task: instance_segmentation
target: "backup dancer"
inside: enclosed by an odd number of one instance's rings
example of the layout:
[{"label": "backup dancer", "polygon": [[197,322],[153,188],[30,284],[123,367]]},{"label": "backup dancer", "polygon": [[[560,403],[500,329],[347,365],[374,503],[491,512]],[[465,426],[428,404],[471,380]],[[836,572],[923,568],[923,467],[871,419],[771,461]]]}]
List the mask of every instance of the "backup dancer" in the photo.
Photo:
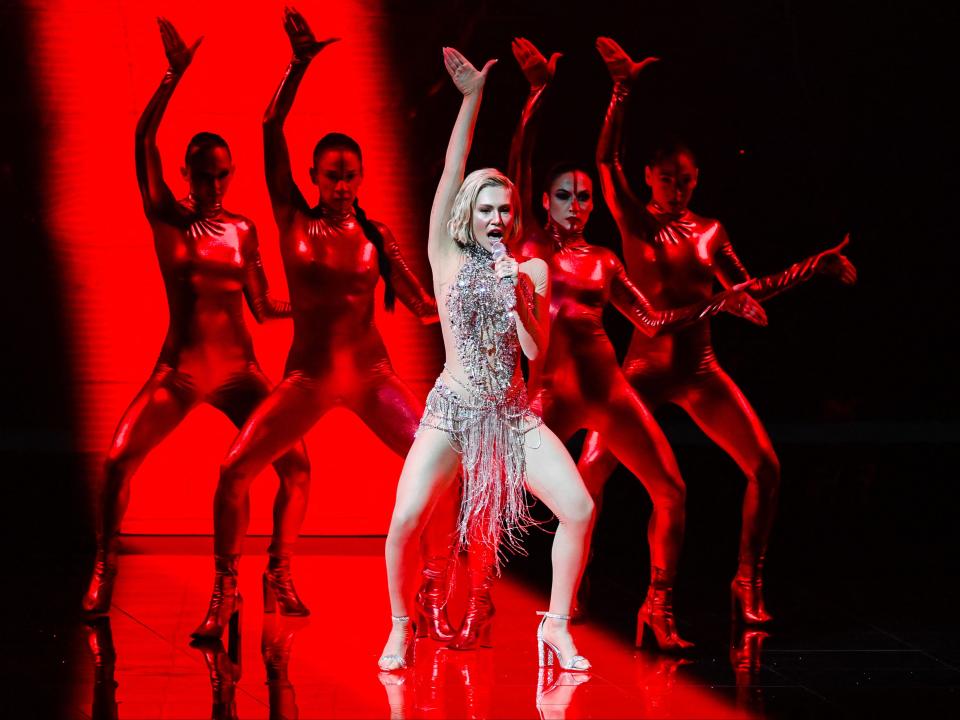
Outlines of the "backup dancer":
[{"label": "backup dancer", "polygon": [[[336,132],[323,136],[316,145],[310,175],[320,197],[317,206],[310,207],[294,182],[283,126],[307,67],[317,54],[335,39],[317,41],[301,14],[287,8],[283,25],[293,48],[292,59],[267,110],[263,122],[266,179],[275,219],[279,227],[281,252],[291,296],[294,333],[283,380],[244,425],[223,463],[215,499],[215,584],[207,616],[194,633],[197,638],[219,637],[240,606],[236,573],[249,518],[249,486],[262,468],[293,446],[329,410],[342,406],[357,414],[390,449],[403,456],[412,444],[422,404],[394,371],[374,319],[375,287],[381,277],[386,285],[385,304],[391,310],[396,297],[426,323],[436,318],[436,305],[404,261],[398,243],[386,225],[367,218],[356,197],[364,175],[360,145],[350,137]],[[446,527],[437,524],[434,565],[437,577],[429,575],[420,599],[422,611],[433,619],[430,631],[445,640],[453,635],[444,611],[444,581],[453,513],[451,506]],[[289,564],[293,538],[270,548],[271,565],[262,580],[266,607],[291,615],[308,614],[290,579]],[[347,603],[351,589],[346,582],[342,589]]]},{"label": "backup dancer", "polygon": [[[228,144],[218,135],[206,132],[196,134],[188,145],[182,174],[191,189],[187,198],[178,201],[164,181],[156,136],[164,111],[201,40],[187,47],[169,20],[157,19],[169,67],[137,124],[135,152],[137,180],[166,289],[170,324],[154,371],[121,418],[106,459],[97,520],[98,551],[94,572],[82,605],[92,615],[109,611],[117,568],[117,543],[121,522],[129,501],[132,476],[149,453],[197,406],[206,402],[221,411],[239,428],[272,387],[258,365],[243,315],[244,297],[257,321],[291,316],[289,304],[271,299],[260,258],[256,229],[249,219],[224,209],[222,203],[234,170]],[[304,514],[309,480],[309,466],[304,446],[296,439],[273,460],[281,482],[274,509],[273,548],[289,542],[297,536]]]},{"label": "backup dancer", "polygon": [[[690,645],[677,634],[672,612],[672,590],[683,536],[685,488],[669,444],[649,411],[624,377],[603,324],[602,312],[609,302],[648,338],[691,325],[724,310],[758,324],[767,322],[762,307],[745,292],[730,290],[674,309],[658,311],[628,278],[620,260],[611,250],[585,242],[584,230],[593,208],[593,184],[589,173],[573,164],[556,166],[547,175],[541,202],[547,216],[544,228],[527,223],[520,245],[523,253],[540,257],[547,261],[552,282],[549,349],[543,358],[531,363],[530,386],[536,400],[541,404],[544,422],[564,441],[582,428],[598,431],[607,440],[613,452],[646,487],[654,508],[648,526],[651,578],[647,599],[638,613],[637,644],[641,644],[645,627],[650,629],[660,649],[679,650]],[[517,180],[523,218],[533,220],[531,169],[535,125],[544,93],[552,79],[557,55],[549,63],[529,41],[521,38],[514,41],[513,51],[531,87],[511,147],[510,172]]]},{"label": "backup dancer", "polygon": [[[650,202],[640,201],[630,187],[621,163],[621,139],[625,107],[637,76],[655,57],[636,63],[610,38],[598,38],[597,46],[615,83],[597,148],[597,161],[604,198],[620,229],[629,278],[657,308],[678,308],[710,298],[718,281],[724,288],[742,288],[761,301],[822,273],[850,285],[856,280],[856,269],[842,253],[847,242],[793,265],[783,272],[753,280],[738,258],[720,221],[693,214],[687,207],[699,176],[693,153],[681,144],[659,150],[645,169],[645,180],[652,194]],[[730,588],[734,604],[744,622],[754,624],[769,621],[762,594],[762,568],[776,506],[780,477],[779,463],[767,433],[748,400],[716,361],[707,320],[656,336],[635,332],[623,366],[625,375],[646,406],[653,410],[669,402],[683,408],[705,433],[734,459],[746,476],[738,570]],[[578,466],[593,496],[597,498],[618,460],[604,445],[609,439],[602,431],[589,434]]]}]

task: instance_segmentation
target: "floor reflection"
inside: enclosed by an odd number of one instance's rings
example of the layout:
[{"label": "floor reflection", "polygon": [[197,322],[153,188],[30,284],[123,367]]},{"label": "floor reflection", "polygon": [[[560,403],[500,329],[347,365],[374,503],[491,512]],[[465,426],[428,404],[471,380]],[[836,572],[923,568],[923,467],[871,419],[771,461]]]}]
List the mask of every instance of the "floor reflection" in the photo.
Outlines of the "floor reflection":
[{"label": "floor reflection", "polygon": [[759,715],[764,714],[764,690],[758,684],[762,663],[763,645],[770,633],[760,629],[747,627],[740,629],[734,628],[730,651],[730,661],[734,671],[737,690],[737,707]]},{"label": "floor reflection", "polygon": [[557,671],[552,667],[539,669],[536,699],[536,707],[542,720],[573,720],[577,715],[568,713],[576,690],[591,679],[590,673]]},{"label": "floor reflection", "polygon": [[[495,669],[493,652],[486,650],[458,652],[427,641],[419,641],[416,648],[414,668],[398,673],[380,672],[379,679],[385,691],[391,720],[407,720],[411,718],[434,718],[438,720],[454,717],[484,718],[497,715],[494,706]],[[531,697],[530,710],[535,709],[544,720],[562,720],[580,716],[568,713],[577,688],[590,680],[590,674],[560,671],[553,668],[539,668],[535,697]]]},{"label": "floor reflection", "polygon": [[[544,600],[517,583],[506,579],[497,588],[501,608],[495,647],[459,653],[427,639],[417,641],[413,667],[403,673],[377,673],[376,663],[383,627],[378,623],[333,622],[340,600],[327,592],[326,579],[351,573],[373,589],[382,581],[382,557],[373,553],[305,556],[302,584],[318,609],[311,619],[265,614],[254,592],[243,610],[247,643],[239,633],[205,645],[189,644],[189,634],[208,595],[207,559],[201,555],[129,555],[113,614],[84,625],[76,638],[76,716],[105,720],[152,720],[158,717],[270,720],[309,718],[454,718],[539,717],[544,719],[663,717],[742,718],[764,708],[758,681],[764,633],[752,629],[727,645],[725,634],[713,652],[702,651],[692,660],[636,651],[628,640],[588,622],[577,626],[578,643],[595,665],[590,674],[537,667],[535,610]],[[371,591],[356,597],[358,618],[387,617],[385,596]],[[250,641],[249,632],[258,633],[260,644]]]},{"label": "floor reflection", "polygon": [[676,691],[679,668],[685,665],[692,665],[694,661],[686,657],[663,655],[656,652],[637,651],[634,663],[635,681],[641,692],[644,713],[657,717],[676,717],[676,702],[684,699],[677,697]]},{"label": "floor reflection", "polygon": [[110,617],[99,617],[85,624],[87,645],[92,656],[94,671],[93,694],[91,712],[92,720],[119,720],[116,692],[118,685],[115,679],[116,654],[113,640]]},{"label": "floor reflection", "polygon": [[295,690],[289,678],[289,669],[295,635],[309,622],[304,618],[288,617],[272,613],[263,615],[263,627],[261,637],[261,653],[266,674],[269,699],[270,720],[297,720],[299,716]]},{"label": "floor reflection", "polygon": [[414,666],[404,673],[379,673],[379,679],[385,689],[392,719],[410,718],[486,717],[490,715],[493,681],[493,653],[485,650],[456,652],[435,643],[421,640],[416,645]]}]

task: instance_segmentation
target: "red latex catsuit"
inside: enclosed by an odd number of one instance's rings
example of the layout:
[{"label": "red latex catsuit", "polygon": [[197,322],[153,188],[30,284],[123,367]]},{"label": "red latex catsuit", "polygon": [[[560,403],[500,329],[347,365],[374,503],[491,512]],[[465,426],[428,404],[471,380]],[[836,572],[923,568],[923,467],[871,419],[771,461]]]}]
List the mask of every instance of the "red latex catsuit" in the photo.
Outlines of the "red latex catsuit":
[{"label": "red latex catsuit", "polygon": [[[610,303],[641,330],[642,335],[655,335],[674,327],[686,325],[747,300],[739,292],[701,298],[694,305],[659,313],[629,280],[621,262],[611,250],[584,242],[582,231],[592,206],[592,182],[582,170],[564,173],[555,180],[556,191],[570,197],[569,214],[573,227],[561,227],[549,213],[545,231],[533,226],[531,167],[534,123],[546,84],[532,87],[511,147],[510,172],[516,178],[526,230],[520,249],[522,253],[536,255],[548,262],[552,286],[550,310],[550,343],[544,360],[531,363],[530,392],[541,403],[544,422],[564,441],[582,427],[598,431],[607,439],[617,457],[642,481],[653,501],[653,511],[648,527],[652,575],[651,590],[638,618],[638,641],[646,624],[653,629],[663,649],[675,649],[688,645],[676,633],[670,614],[670,595],[683,535],[685,489],[674,456],[659,426],[624,377],[602,322],[603,307]],[[515,50],[522,65],[525,55],[522,46]]]},{"label": "red latex catsuit", "polygon": [[[424,405],[395,373],[374,320],[375,289],[379,276],[377,251],[362,223],[367,222],[350,192],[344,173],[348,163],[360,164],[359,147],[333,146],[336,183],[330,200],[339,204],[310,207],[293,180],[283,126],[309,62],[326,43],[317,43],[299,14],[287,9],[285,26],[296,52],[264,117],[265,168],[268,190],[279,229],[281,251],[293,308],[294,335],[282,381],[247,421],[224,460],[215,499],[215,549],[217,576],[209,613],[194,636],[219,636],[237,606],[235,589],[236,568],[249,520],[249,486],[262,468],[292,445],[332,408],[345,407],[355,413],[393,451],[403,457],[411,447]],[[420,596],[425,612],[434,618],[429,631],[442,640],[453,636],[444,609],[449,536],[453,528],[453,499],[436,524]],[[430,322],[436,315],[436,305],[402,258],[397,241],[384,224],[372,223],[382,236],[394,290],[401,301],[420,318]],[[268,605],[276,600],[285,614],[303,607],[292,588],[275,582],[265,574],[264,593]]]},{"label": "red latex catsuit", "polygon": [[[651,411],[668,402],[683,408],[701,429],[736,461],[748,480],[743,506],[739,567],[731,592],[744,620],[751,624],[771,619],[763,605],[761,572],[776,506],[780,476],[779,464],[768,435],[747,399],[718,363],[711,342],[709,321],[704,321],[654,337],[635,332],[624,363],[624,374]],[[811,278],[816,273],[840,274],[846,281],[853,268],[836,248],[796,264],[781,273],[752,280],[737,257],[720,222],[698,216],[685,208],[669,213],[654,202],[644,205],[631,192],[621,165],[620,152],[624,108],[630,89],[627,82],[616,82],[598,145],[597,158],[604,196],[622,234],[624,256],[631,280],[657,307],[674,308],[702,301],[713,294],[717,280],[725,288],[743,285],[756,298],[763,300]],[[602,432],[589,433],[578,468],[593,495],[599,494],[618,461],[601,443]]]},{"label": "red latex catsuit", "polygon": [[[220,204],[232,167],[226,145],[205,146],[189,157],[192,197],[177,202],[164,181],[155,137],[164,111],[190,57],[176,31],[160,22],[166,44],[171,37],[180,43],[167,46],[171,66],[138,123],[136,131],[136,159],[137,177],[166,290],[169,313],[169,327],[154,372],[127,409],[118,426],[105,461],[104,484],[98,511],[98,555],[93,576],[82,606],[89,613],[108,611],[116,569],[116,542],[129,498],[131,478],[147,455],[197,406],[206,402],[221,411],[239,428],[272,388],[258,365],[243,315],[244,297],[258,322],[291,315],[288,303],[271,300],[261,264],[255,227],[247,218],[224,210]],[[305,509],[309,467],[304,446],[294,440],[283,454],[271,459],[282,481],[275,505],[273,544],[278,545],[296,538]]]}]

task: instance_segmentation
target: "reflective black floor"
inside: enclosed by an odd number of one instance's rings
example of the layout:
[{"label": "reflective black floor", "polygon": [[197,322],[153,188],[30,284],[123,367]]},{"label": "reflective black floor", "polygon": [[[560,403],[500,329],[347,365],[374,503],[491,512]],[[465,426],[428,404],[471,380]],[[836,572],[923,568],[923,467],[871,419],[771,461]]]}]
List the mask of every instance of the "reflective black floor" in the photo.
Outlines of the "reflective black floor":
[{"label": "reflective black floor", "polygon": [[[618,645],[604,657],[622,656],[623,667],[578,689],[559,692],[544,717],[556,717],[571,694],[568,717],[702,717],[707,706],[714,717],[745,712],[775,718],[870,717],[953,717],[960,708],[960,624],[957,619],[957,492],[953,471],[960,452],[945,446],[780,447],[785,476],[780,519],[768,559],[768,605],[777,618],[768,629],[743,631],[730,624],[728,586],[735,565],[740,481],[728,461],[712,449],[694,444],[677,451],[689,486],[688,535],[675,603],[681,630],[698,648],[682,661],[661,660],[629,651],[636,611],[646,587],[644,525],[649,507],[633,480],[618,474],[607,489],[591,569],[590,633],[608,633]],[[92,650],[77,655],[78,642],[103,636],[103,626],[85,627],[76,613],[91,549],[79,511],[84,497],[71,482],[72,460],[50,469],[62,471],[64,497],[50,507],[53,527],[27,522],[15,527],[19,509],[40,501],[39,492],[26,489],[4,511],[8,556],[3,595],[6,619],[0,656],[0,674],[6,687],[4,717],[74,718],[93,712],[93,705],[76,706],[77,681],[93,691],[97,686]],[[517,597],[542,595],[548,564],[549,535],[530,538],[531,557],[513,560],[503,591],[506,605],[518,603]],[[126,647],[127,671],[186,650],[162,641],[127,615],[113,620],[144,639],[139,654]],[[376,685],[378,695],[368,717],[415,716],[401,690]],[[614,677],[642,691],[630,706],[611,705],[608,698],[592,707],[586,700],[600,698]],[[486,705],[448,705],[451,716],[472,715],[510,717],[495,699]],[[330,608],[323,619],[334,616],[337,602],[325,596],[324,582],[313,580],[309,591]],[[683,706],[691,689],[704,690],[708,705]],[[317,633],[317,653],[327,653],[320,618],[312,618],[312,632]],[[7,464],[15,477],[28,470],[23,458],[10,457]],[[532,699],[523,695],[522,716],[537,717]],[[147,580],[155,582],[148,550],[141,550]],[[503,613],[511,634],[500,645],[512,647],[514,619]],[[57,527],[73,540],[52,546]],[[187,665],[207,678],[201,657]],[[173,689],[187,677],[173,672],[168,681]],[[101,717],[124,717],[123,704]],[[447,681],[464,673],[444,665]],[[191,550],[184,563],[202,563],[203,559]],[[497,663],[481,671],[496,679]],[[135,716],[150,717],[141,705]],[[207,704],[197,717],[210,717]],[[255,652],[259,636],[249,641]]]},{"label": "reflective black floor", "polygon": [[[960,542],[956,509],[960,494],[955,478],[960,449],[944,445],[828,443],[792,445],[786,432],[778,445],[783,471],[780,511],[766,566],[768,606],[776,620],[761,631],[738,630],[730,621],[729,581],[735,571],[742,481],[729,459],[681,426],[668,426],[688,489],[687,534],[675,604],[681,632],[699,646],[677,673],[684,681],[736,686],[739,701],[754,710],[775,718],[863,717],[945,717],[960,713],[960,592],[957,585]],[[645,592],[648,569],[643,531],[650,504],[636,482],[621,470],[607,487],[590,566],[591,618],[627,639],[633,631],[636,611]],[[538,548],[531,558],[514,561],[512,571],[544,587],[548,567],[543,560],[548,539],[532,538]]]}]

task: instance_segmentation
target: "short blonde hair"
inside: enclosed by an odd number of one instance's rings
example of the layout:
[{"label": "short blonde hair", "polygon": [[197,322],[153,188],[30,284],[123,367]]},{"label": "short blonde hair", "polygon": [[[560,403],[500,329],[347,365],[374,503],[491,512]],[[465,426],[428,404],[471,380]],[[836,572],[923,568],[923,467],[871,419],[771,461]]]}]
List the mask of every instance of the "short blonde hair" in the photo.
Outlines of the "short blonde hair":
[{"label": "short blonde hair", "polygon": [[470,173],[464,180],[454,200],[447,226],[448,231],[453,240],[462,248],[477,243],[473,233],[472,218],[477,198],[482,190],[489,187],[505,187],[510,191],[513,208],[513,216],[509,234],[503,239],[506,245],[512,238],[520,236],[521,226],[520,210],[515,186],[506,175],[494,168],[483,168]]}]

